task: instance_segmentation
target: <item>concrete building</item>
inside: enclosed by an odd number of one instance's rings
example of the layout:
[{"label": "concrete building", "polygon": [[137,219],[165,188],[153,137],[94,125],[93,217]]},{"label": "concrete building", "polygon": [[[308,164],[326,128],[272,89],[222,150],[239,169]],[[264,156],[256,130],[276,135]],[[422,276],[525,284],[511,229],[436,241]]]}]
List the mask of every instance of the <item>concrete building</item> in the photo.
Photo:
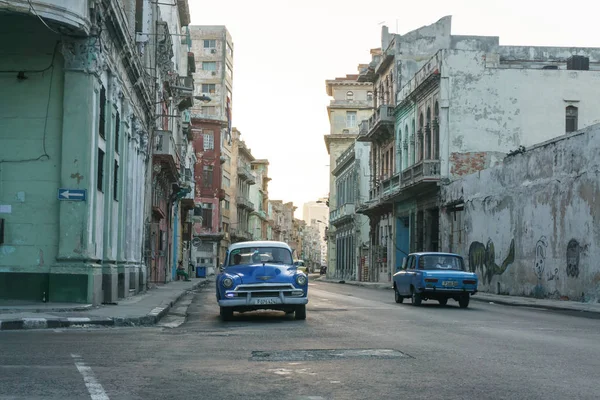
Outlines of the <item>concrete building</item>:
[{"label": "concrete building", "polygon": [[283,232],[284,220],[284,216],[283,201],[279,200],[269,200],[269,206],[270,210],[269,215],[272,232],[272,240],[279,241],[284,241]]},{"label": "concrete building", "polygon": [[250,214],[250,226],[251,232],[256,240],[266,240],[268,236],[268,183],[272,179],[268,177],[268,170],[269,162],[265,159],[256,159],[251,162],[251,167],[256,179],[256,184],[251,187],[251,200],[255,205],[256,209]]},{"label": "concrete building", "polygon": [[[329,206],[337,204],[337,194],[333,174],[336,159],[356,140],[358,132],[358,122],[368,118],[372,114],[373,95],[373,86],[371,82],[358,82],[358,75],[348,75],[326,81],[326,92],[332,98],[328,107],[328,113],[330,124],[330,131],[324,138],[328,153],[330,157],[330,175]],[[328,265],[328,274],[335,274],[337,249],[336,251],[335,226],[329,225],[328,229],[327,240],[328,255],[327,259]],[[376,55],[380,50],[372,50]]]},{"label": "concrete building", "polygon": [[[464,176],[441,187],[441,228],[442,250],[457,252],[465,256],[470,270],[479,273],[480,289],[501,294],[552,298],[580,301],[598,301],[600,294],[598,282],[600,267],[597,261],[600,256],[600,180],[598,174],[600,170],[600,125],[596,124],[580,131],[524,148],[505,157],[497,166]],[[559,129],[563,130],[565,126],[563,121],[558,121]]]},{"label": "concrete building", "polygon": [[236,216],[231,225],[230,232],[232,243],[254,239],[250,227],[250,216],[257,208],[256,204],[251,201],[251,187],[257,184],[257,180],[254,173],[251,168],[251,164],[254,160],[254,157],[244,141],[241,138],[241,134],[238,129],[233,129],[233,161],[232,166],[236,176],[234,189],[235,195],[235,209]]},{"label": "concrete building", "polygon": [[600,86],[600,49],[500,46],[498,37],[457,36],[451,34],[451,17],[444,17],[436,23],[402,35],[389,34],[385,26],[382,32],[383,56],[376,58],[361,74],[360,78],[374,82],[376,89],[376,111],[370,119],[362,123],[358,141],[372,142],[371,168],[373,177],[369,198],[357,211],[370,216],[372,252],[371,259],[378,271],[372,276],[380,281],[389,280],[407,252],[426,250],[436,251],[441,248],[440,238],[439,183],[498,164],[511,150],[563,134],[576,128],[600,121],[595,94]]},{"label": "concrete building", "polygon": [[195,216],[193,236],[195,245],[193,251],[196,264],[207,267],[209,271],[218,266],[223,259],[225,250],[230,240],[223,228],[225,223],[227,228],[232,225],[231,217],[222,217],[221,206],[231,202],[231,197],[227,201],[227,180],[232,181],[231,165],[223,167],[231,153],[232,138],[231,125],[232,116],[233,44],[231,37],[225,26],[190,26],[191,43],[196,63],[196,70],[194,74],[194,95],[211,99],[192,108],[191,115],[192,130],[194,135],[194,149],[197,159],[196,170]]},{"label": "concrete building", "polygon": [[[155,145],[167,134],[160,132],[175,123],[164,119],[164,114],[178,115],[191,101],[188,91],[177,88],[187,77],[187,50],[170,36],[179,33],[190,22],[187,1],[177,1],[170,11],[148,1],[80,1],[50,0],[10,1],[0,1],[0,54],[0,105],[0,217],[3,228],[0,243],[0,298],[34,301],[110,303],[144,289],[156,259],[164,256],[163,278],[173,251],[167,246],[172,240],[172,219],[176,212],[166,203],[173,195],[172,188],[153,184],[154,153],[162,157]],[[159,239],[152,236],[151,214],[158,201],[169,221]],[[170,183],[181,184],[179,174],[170,165]],[[174,136],[183,130],[172,130]],[[169,145],[177,138],[170,136]]]},{"label": "concrete building", "polygon": [[323,265],[327,264],[327,244],[326,236],[329,224],[329,200],[326,196],[317,200],[318,201],[311,201],[303,204],[303,219],[307,224],[307,226],[314,227],[319,232],[318,239],[318,244],[320,256],[317,262],[319,268]]},{"label": "concrete building", "polygon": [[355,212],[356,207],[361,204],[360,199],[367,199],[369,188],[369,161],[370,151],[368,143],[356,142],[337,158],[333,173],[337,196],[335,205],[332,209],[329,220],[331,225],[335,228],[336,258],[336,266],[334,272],[327,274],[339,279],[369,281],[368,255],[369,243],[369,218]]}]

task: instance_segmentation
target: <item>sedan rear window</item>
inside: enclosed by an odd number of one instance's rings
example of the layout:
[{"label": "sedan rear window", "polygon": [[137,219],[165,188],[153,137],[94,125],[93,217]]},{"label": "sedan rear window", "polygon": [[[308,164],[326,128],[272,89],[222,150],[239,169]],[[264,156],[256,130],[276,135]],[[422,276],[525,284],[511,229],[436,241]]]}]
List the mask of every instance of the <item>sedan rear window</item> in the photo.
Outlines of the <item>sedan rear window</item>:
[{"label": "sedan rear window", "polygon": [[424,270],[464,270],[464,266],[463,261],[461,257],[452,256],[448,255],[424,255],[419,258],[419,263],[418,268]]}]

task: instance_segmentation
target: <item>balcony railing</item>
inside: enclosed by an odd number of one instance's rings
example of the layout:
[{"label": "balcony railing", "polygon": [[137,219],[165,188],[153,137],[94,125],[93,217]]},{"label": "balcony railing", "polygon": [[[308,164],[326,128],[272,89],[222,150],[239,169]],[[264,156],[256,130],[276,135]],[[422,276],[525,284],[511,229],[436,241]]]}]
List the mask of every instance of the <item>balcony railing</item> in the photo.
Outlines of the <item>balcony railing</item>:
[{"label": "balcony railing", "polygon": [[237,169],[237,173],[239,177],[246,180],[249,184],[255,184],[255,178],[253,173],[251,169],[246,166],[240,165],[238,165]]},{"label": "balcony railing", "polygon": [[27,13],[31,13],[32,9],[35,10],[34,13],[45,20],[55,21],[61,24],[67,25],[73,28],[87,32],[91,29],[90,12],[90,8],[87,1],[75,0],[66,1],[64,0],[32,0],[30,1],[24,0],[15,2],[0,2],[0,9],[8,7],[9,10]]},{"label": "balcony railing", "polygon": [[374,112],[368,120],[364,120],[360,123],[359,128],[358,140],[368,140],[374,136],[381,126],[393,126],[395,121],[394,110],[394,106],[388,105],[380,105]]},{"label": "balcony railing", "polygon": [[402,171],[401,186],[403,188],[423,182],[437,182],[440,178],[440,160],[423,160]]},{"label": "balcony railing", "polygon": [[344,220],[349,220],[355,213],[355,204],[351,203],[346,203],[341,206],[330,212],[330,223],[334,225],[343,221]]},{"label": "balcony railing", "polygon": [[248,199],[246,197],[240,196],[236,196],[236,201],[238,206],[252,211],[255,209],[254,203],[253,203]]}]

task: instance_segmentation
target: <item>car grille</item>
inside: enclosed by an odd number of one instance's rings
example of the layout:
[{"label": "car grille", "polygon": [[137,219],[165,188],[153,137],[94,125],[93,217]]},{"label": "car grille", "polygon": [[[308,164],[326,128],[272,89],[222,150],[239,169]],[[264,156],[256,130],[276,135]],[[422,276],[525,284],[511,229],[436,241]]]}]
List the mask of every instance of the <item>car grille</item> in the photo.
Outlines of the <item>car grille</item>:
[{"label": "car grille", "polygon": [[254,298],[269,297],[299,297],[303,295],[301,289],[296,288],[291,284],[272,284],[267,283],[263,284],[243,284],[239,285],[231,292],[235,294],[235,297],[242,298],[250,297]]}]

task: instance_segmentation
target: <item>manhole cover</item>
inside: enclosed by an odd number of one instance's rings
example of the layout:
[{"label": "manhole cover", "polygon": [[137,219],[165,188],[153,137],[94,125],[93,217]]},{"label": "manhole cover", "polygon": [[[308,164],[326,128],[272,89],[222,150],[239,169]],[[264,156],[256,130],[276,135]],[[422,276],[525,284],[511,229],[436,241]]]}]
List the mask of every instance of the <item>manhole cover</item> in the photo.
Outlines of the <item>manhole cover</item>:
[{"label": "manhole cover", "polygon": [[315,361],[341,359],[362,359],[366,358],[381,359],[406,358],[414,358],[409,355],[394,349],[316,349],[312,350],[295,350],[273,351],[253,351],[249,361]]}]

